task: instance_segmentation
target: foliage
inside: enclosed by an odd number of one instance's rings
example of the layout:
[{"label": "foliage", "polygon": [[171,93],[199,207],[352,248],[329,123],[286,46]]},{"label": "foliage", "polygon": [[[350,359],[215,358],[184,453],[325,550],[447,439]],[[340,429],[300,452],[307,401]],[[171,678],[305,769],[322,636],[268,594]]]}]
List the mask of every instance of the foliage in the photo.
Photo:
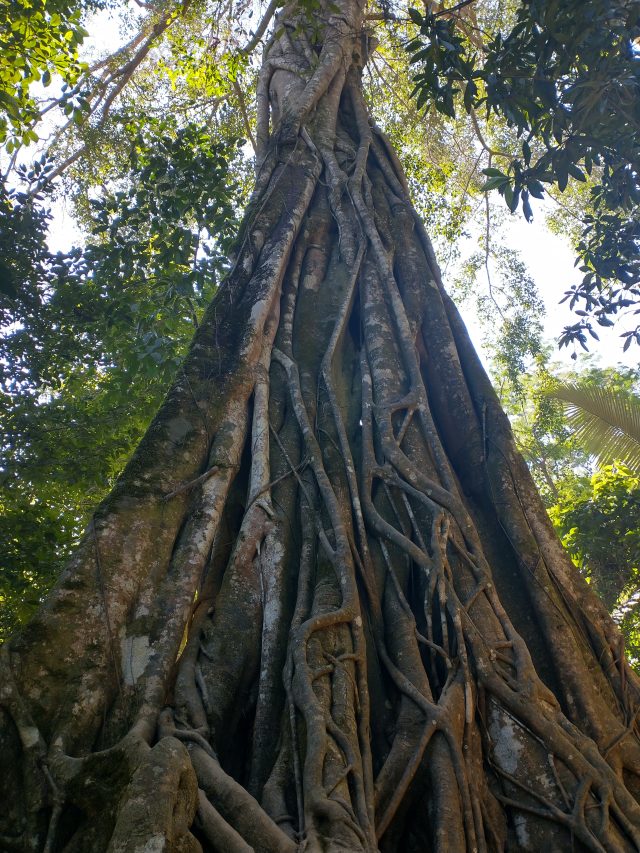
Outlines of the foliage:
[{"label": "foliage", "polygon": [[522,379],[516,394],[506,381],[503,385],[503,401],[510,413],[518,446],[527,461],[558,533],[576,565],[597,591],[620,625],[629,652],[636,662],[640,660],[640,605],[638,597],[640,586],[640,482],[637,472],[606,454],[600,454],[602,461],[612,463],[595,466],[593,443],[585,444],[583,435],[575,430],[566,416],[562,399],[557,396],[557,388],[580,388],[583,397],[599,402],[603,396],[616,407],[616,401],[632,399],[640,377],[639,371],[628,368],[601,368],[589,364],[578,371],[560,371],[557,365],[549,365],[544,354],[539,357],[536,370]]},{"label": "foliage", "polygon": [[[520,388],[523,376],[531,361],[540,354],[542,346],[542,324],[544,309],[535,285],[517,251],[505,246],[489,242],[490,231],[488,227],[481,240],[481,251],[473,253],[463,266],[460,277],[454,282],[453,295],[461,299],[474,311],[484,331],[484,342],[486,350],[490,352],[494,370],[505,377],[514,393]],[[487,289],[478,288],[478,278],[486,275]]]},{"label": "foliage", "polygon": [[622,627],[630,656],[640,661],[640,608],[636,600],[640,589],[640,527],[638,523],[640,503],[640,479],[637,473],[618,462],[603,467],[590,478],[589,489],[579,494],[564,490],[557,505],[550,509],[550,515],[563,542],[579,569],[594,586],[600,596]]},{"label": "foliage", "polygon": [[[505,376],[503,371],[494,371],[494,381],[500,387],[502,403],[509,414],[518,447],[527,462],[547,508],[553,506],[558,500],[560,487],[580,492],[585,488],[593,468],[589,456],[579,444],[567,424],[561,403],[548,395],[548,390],[557,380],[558,365],[549,364],[549,351],[543,351],[537,356],[533,367],[514,384]],[[598,373],[598,369],[588,368],[580,373],[583,380]]]},{"label": "foliage", "polygon": [[27,185],[27,192],[20,192],[0,184],[0,307],[0,322],[4,326],[21,318],[15,314],[20,311],[36,310],[40,306],[42,293],[46,289],[51,255],[46,245],[45,235],[51,217],[49,211],[41,203],[50,192],[50,188],[31,196],[30,190],[33,184],[40,181],[49,170],[45,160],[35,162],[31,170],[21,166],[19,175]]},{"label": "foliage", "polygon": [[63,388],[46,396],[1,394],[2,415],[0,481],[0,538],[4,544],[0,558],[0,639],[32,614],[60,572],[92,509],[110,488],[155,411],[164,393],[163,384],[141,373],[104,373],[98,366],[70,373]]},{"label": "foliage", "polygon": [[45,88],[49,87],[54,76],[58,76],[66,90],[74,86],[85,69],[78,56],[78,48],[87,34],[81,23],[84,13],[89,9],[101,6],[98,2],[79,4],[71,0],[3,0],[0,4],[0,143],[5,143],[9,153],[18,146],[39,139],[32,125],[40,118],[40,110],[32,90],[32,84],[38,82]]},{"label": "foliage", "polygon": [[241,197],[237,183],[229,179],[230,162],[236,157],[238,140],[218,141],[203,126],[189,125],[179,128],[173,118],[147,120],[143,128],[128,116],[123,119],[132,135],[127,185],[92,200],[94,235],[103,239],[89,244],[81,263],[83,293],[88,311],[97,294],[109,304],[108,328],[120,335],[126,327],[134,332],[133,357],[155,374],[157,365],[178,365],[180,353],[214,292],[219,274],[227,267],[226,251],[232,238]]},{"label": "foliage", "polygon": [[636,471],[640,470],[640,398],[634,393],[611,389],[605,386],[600,387],[577,383],[558,383],[549,391],[550,395],[563,402],[567,424],[574,432],[578,442],[601,463],[613,459],[623,459],[630,468]]},{"label": "foliage", "polygon": [[[236,226],[237,206],[243,195],[232,176],[238,139],[215,140],[206,128],[189,124],[178,128],[173,118],[139,124],[130,117],[123,117],[130,139],[129,168],[116,187],[93,201],[94,225],[85,251],[74,249],[66,255],[50,253],[44,240],[49,214],[25,193],[9,192],[3,198],[6,228],[2,233],[5,263],[5,281],[2,315],[5,332],[0,339],[0,404],[2,408],[0,537],[9,544],[0,558],[1,635],[32,611],[54,579],[86,521],[88,512],[110,488],[158,405],[226,265],[225,250]],[[31,179],[38,180],[45,165]]]},{"label": "foliage", "polygon": [[[634,46],[640,31],[640,3],[611,0],[556,2],[521,0],[512,26],[505,32],[498,31],[485,41],[481,50],[469,39],[455,14],[410,12],[418,31],[406,46],[416,67],[414,92],[419,106],[432,103],[439,112],[454,117],[460,103],[472,115],[480,108],[503,118],[519,140],[505,170],[488,166],[484,190],[498,189],[512,212],[521,204],[526,218],[532,218],[531,198],[544,198],[544,185],[554,183],[564,192],[571,177],[581,182],[592,176],[591,204],[577,248],[583,279],[566,295],[583,319],[565,329],[560,344],[576,341],[586,348],[586,332],[597,338],[592,322],[605,326],[613,325],[612,316],[635,304],[640,296],[639,212],[640,90],[640,58]],[[626,333],[626,345],[640,338],[639,329]]]},{"label": "foliage", "polygon": [[[515,387],[501,371],[494,371],[494,380],[500,389],[502,403],[510,417],[518,446],[530,467],[536,483],[548,508],[557,503],[562,489],[576,495],[589,489],[589,478],[598,469],[594,455],[582,442],[581,437],[568,423],[562,401],[554,395],[559,385],[567,387],[580,386],[587,394],[605,387],[613,397],[626,398],[634,396],[640,380],[640,371],[629,367],[603,368],[593,363],[590,357],[585,357],[581,369],[570,371],[557,363],[551,362],[548,349],[537,356],[534,368],[521,378]],[[602,462],[611,464],[615,459],[603,457]]]}]

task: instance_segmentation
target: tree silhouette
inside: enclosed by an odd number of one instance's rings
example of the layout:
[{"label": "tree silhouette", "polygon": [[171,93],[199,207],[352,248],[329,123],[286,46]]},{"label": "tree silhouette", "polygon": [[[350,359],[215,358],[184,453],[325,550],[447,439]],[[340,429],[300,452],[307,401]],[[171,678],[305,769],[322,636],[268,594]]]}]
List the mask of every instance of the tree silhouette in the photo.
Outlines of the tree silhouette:
[{"label": "tree silhouette", "polygon": [[78,550],[35,619],[2,650],[1,782],[5,809],[2,842],[7,849],[85,851],[363,851],[634,850],[640,846],[638,688],[611,618],[578,575],[556,539],[503,413],[443,284],[429,239],[411,204],[399,160],[369,116],[359,79],[369,46],[357,0],[320,3],[314,21],[296,6],[283,8],[267,45],[258,85],[257,178],[230,273],[207,311],[172,389],[110,496],[97,509]]}]

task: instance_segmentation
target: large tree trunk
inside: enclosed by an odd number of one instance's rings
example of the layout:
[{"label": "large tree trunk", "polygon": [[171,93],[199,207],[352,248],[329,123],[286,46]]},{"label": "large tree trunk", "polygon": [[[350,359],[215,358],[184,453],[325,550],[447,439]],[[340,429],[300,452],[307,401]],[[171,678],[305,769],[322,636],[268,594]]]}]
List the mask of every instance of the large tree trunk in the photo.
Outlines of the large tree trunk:
[{"label": "large tree trunk", "polygon": [[77,554],[35,620],[3,650],[0,731],[2,849],[32,851],[310,851],[630,851],[640,848],[638,685],[624,660],[620,638],[606,612],[577,575],[555,537],[486,375],[442,283],[429,240],[411,205],[397,158],[368,116],[359,78],[368,45],[357,0],[327,3],[314,25],[285,9],[267,47],[258,92],[258,176],[231,273],[210,307],[174,386],[112,494],[98,509]]}]

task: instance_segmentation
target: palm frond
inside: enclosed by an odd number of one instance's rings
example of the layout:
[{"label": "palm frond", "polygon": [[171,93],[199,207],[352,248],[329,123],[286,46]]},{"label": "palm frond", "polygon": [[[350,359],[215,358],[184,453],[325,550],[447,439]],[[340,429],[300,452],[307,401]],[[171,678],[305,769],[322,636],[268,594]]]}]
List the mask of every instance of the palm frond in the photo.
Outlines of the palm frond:
[{"label": "palm frond", "polygon": [[576,438],[586,451],[596,457],[600,465],[619,460],[635,471],[640,471],[640,397],[626,391],[577,383],[558,383],[547,394],[562,402],[569,427],[573,429]]}]

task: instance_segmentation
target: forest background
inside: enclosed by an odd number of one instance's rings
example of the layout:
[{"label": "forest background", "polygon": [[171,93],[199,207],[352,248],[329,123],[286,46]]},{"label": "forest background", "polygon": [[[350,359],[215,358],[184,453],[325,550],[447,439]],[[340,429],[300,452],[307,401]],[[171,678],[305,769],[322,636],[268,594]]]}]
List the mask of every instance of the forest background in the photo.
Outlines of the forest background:
[{"label": "forest background", "polygon": [[[0,409],[2,413],[0,443],[0,641],[31,615],[56,578],[98,501],[108,492],[159,405],[204,310],[229,266],[227,254],[247,200],[255,141],[254,94],[261,23],[278,7],[247,3],[39,2],[3,2],[0,8],[0,132],[3,180],[0,192]],[[598,458],[570,427],[562,403],[549,394],[560,380],[597,392],[605,387],[632,402],[640,387],[637,363],[637,188],[638,76],[632,4],[590,3],[593,20],[576,33],[574,4],[477,1],[451,6],[429,3],[419,11],[382,3],[369,14],[374,49],[364,80],[378,122],[402,156],[414,199],[433,239],[453,295],[465,310],[552,519],[574,560],[621,624],[632,661],[640,659],[640,530],[640,474],[634,462],[611,451]],[[551,339],[540,289],[508,234],[514,219],[534,217],[566,240],[578,259],[575,273],[565,270],[555,275],[546,303],[559,303],[567,290],[574,315],[562,332],[560,353]],[[555,18],[554,36],[574,58],[566,68],[550,53],[527,90],[498,82],[490,61],[513,61],[501,34],[515,33],[522,7]],[[78,242],[57,252],[62,209]],[[599,353],[601,332],[606,331],[605,364],[577,354],[591,345]],[[596,111],[602,136],[587,146],[584,132]],[[579,76],[595,55],[600,59],[588,85]],[[486,104],[477,107],[473,87],[485,89]],[[596,33],[603,14],[613,24],[604,35]],[[623,60],[610,46],[628,44]],[[299,0],[312,17],[314,0]],[[536,30],[519,34],[535,40]]]}]

